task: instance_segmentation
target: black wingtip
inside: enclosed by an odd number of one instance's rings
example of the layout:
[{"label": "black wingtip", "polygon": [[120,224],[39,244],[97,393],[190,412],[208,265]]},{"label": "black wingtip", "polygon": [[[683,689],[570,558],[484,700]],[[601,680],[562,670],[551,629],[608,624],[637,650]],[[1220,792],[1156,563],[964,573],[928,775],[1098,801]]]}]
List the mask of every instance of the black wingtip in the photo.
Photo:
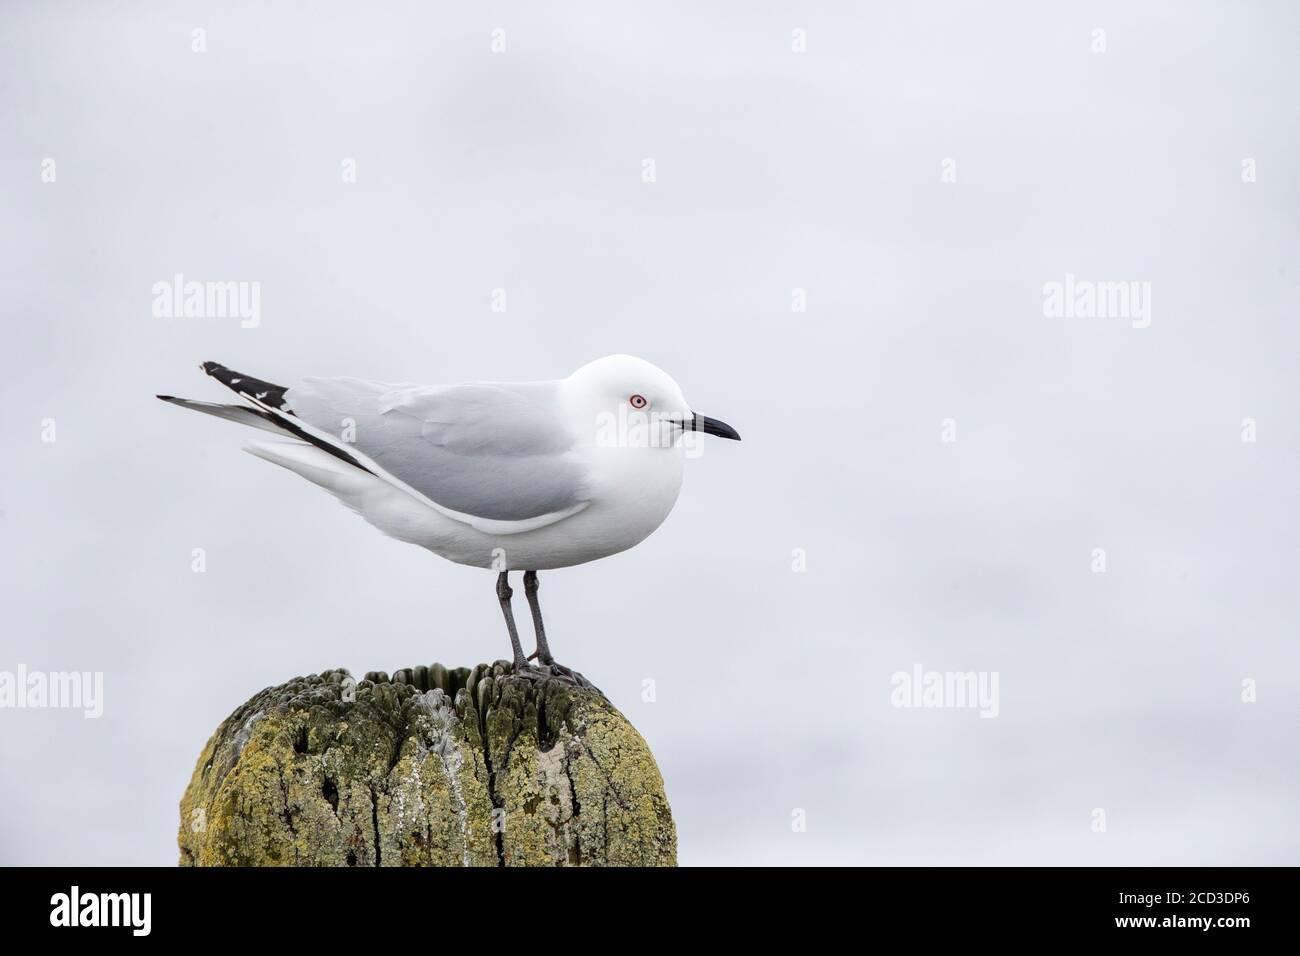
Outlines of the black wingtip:
[{"label": "black wingtip", "polygon": [[201,363],[200,367],[209,376],[256,404],[280,410],[287,414],[292,412],[285,405],[286,388],[241,372],[233,370],[217,362],[209,361]]},{"label": "black wingtip", "polygon": [[167,402],[172,402],[176,400],[174,396],[160,394],[155,396],[157,399]]}]

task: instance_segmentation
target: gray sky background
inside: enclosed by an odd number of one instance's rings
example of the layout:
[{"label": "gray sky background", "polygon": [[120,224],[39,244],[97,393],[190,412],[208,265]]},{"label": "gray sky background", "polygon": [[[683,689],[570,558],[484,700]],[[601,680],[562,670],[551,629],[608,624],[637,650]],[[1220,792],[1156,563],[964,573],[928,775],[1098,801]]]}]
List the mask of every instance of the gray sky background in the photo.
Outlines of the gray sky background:
[{"label": "gray sky background", "polygon": [[[554,378],[611,351],[641,355],[671,372],[696,408],[736,425],[745,442],[709,444],[666,525],[632,552],[541,579],[556,653],[598,682],[647,738],[664,774],[685,864],[860,863],[1300,864],[1295,733],[1300,719],[1297,305],[1300,8],[1291,3],[834,3],[606,4],[8,3],[0,7],[0,282],[4,306],[0,568],[5,605],[0,670],[103,670],[105,713],[0,709],[0,863],[174,863],[179,798],[208,734],[261,687],[329,667],[388,670],[433,661],[469,665],[508,653],[490,576],[385,538],[303,480],[240,452],[243,429],[156,403],[154,392],[223,399],[195,366],[207,358],[283,383],[312,374],[429,382]],[[891,674],[914,667],[999,673],[1000,715],[891,707]],[[175,275],[262,283],[261,321],[154,318],[151,287]],[[1065,278],[1151,282],[1151,323],[1044,317],[1042,285]],[[507,289],[508,312],[489,310],[492,289]],[[206,549],[207,573],[191,573],[194,547]],[[1241,702],[1244,678],[1258,681],[1258,702]],[[791,311],[792,289],[807,289],[807,312]],[[206,29],[207,53],[191,52],[193,28]],[[807,30],[807,53],[791,52],[793,29]],[[492,29],[505,29],[507,52],[490,52]],[[340,182],[346,157],[356,158],[357,183]],[[942,419],[956,420],[957,442],[941,442]]]}]

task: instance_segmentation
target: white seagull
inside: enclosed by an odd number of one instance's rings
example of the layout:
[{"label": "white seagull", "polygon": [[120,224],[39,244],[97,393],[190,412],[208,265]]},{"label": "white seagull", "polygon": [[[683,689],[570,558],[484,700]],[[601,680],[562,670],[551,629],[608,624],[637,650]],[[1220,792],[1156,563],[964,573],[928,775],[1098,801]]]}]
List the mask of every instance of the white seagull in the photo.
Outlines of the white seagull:
[{"label": "white seagull", "polygon": [[616,354],[588,363],[565,379],[539,382],[442,385],[389,384],[353,378],[308,378],[288,389],[207,361],[201,369],[242,397],[247,404],[216,404],[160,395],[164,401],[269,431],[293,440],[248,442],[245,449],[324,488],[386,535],[421,546],[453,562],[498,571],[496,590],[510,637],[516,671],[535,674],[522,650],[512,611],[508,571],[521,569],[536,634],[536,657],[549,673],[582,678],[554,661],[546,638],[537,597],[539,570],[572,566],[619,553],[641,542],[665,520],[677,499],[683,476],[685,432],[696,431],[739,441],[740,435],[726,423],[692,412],[675,380],[647,360]]}]

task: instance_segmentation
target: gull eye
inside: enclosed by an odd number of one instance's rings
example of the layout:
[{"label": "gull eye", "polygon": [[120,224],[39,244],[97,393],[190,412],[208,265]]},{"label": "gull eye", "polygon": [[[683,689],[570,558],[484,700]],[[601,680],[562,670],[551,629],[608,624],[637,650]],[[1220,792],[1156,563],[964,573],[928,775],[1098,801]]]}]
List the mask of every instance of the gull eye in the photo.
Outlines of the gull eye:
[{"label": "gull eye", "polygon": [[633,394],[629,400],[633,408],[638,409],[644,408],[648,403],[644,396],[637,394]]}]

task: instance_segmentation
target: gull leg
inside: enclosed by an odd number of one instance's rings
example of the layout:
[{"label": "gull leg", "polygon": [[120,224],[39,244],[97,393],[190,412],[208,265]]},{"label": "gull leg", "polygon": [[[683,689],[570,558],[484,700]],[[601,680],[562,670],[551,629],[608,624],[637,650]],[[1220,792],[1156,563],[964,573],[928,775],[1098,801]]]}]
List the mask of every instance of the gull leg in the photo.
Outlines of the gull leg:
[{"label": "gull leg", "polygon": [[524,573],[524,584],[526,597],[531,611],[536,639],[536,648],[535,655],[539,663],[548,666],[554,663],[547,641],[538,598],[539,583],[536,571],[530,570]]},{"label": "gull leg", "polygon": [[538,598],[539,583],[536,571],[525,571],[524,580],[525,591],[532,615],[537,645],[534,655],[542,666],[542,672],[574,683],[584,688],[597,689],[583,675],[555,661],[550,651],[546,636]]},{"label": "gull leg", "polygon": [[496,590],[508,630],[513,652],[515,669],[523,671],[529,668],[521,646],[511,605],[513,591],[508,582],[508,574],[505,570],[499,574]]}]

